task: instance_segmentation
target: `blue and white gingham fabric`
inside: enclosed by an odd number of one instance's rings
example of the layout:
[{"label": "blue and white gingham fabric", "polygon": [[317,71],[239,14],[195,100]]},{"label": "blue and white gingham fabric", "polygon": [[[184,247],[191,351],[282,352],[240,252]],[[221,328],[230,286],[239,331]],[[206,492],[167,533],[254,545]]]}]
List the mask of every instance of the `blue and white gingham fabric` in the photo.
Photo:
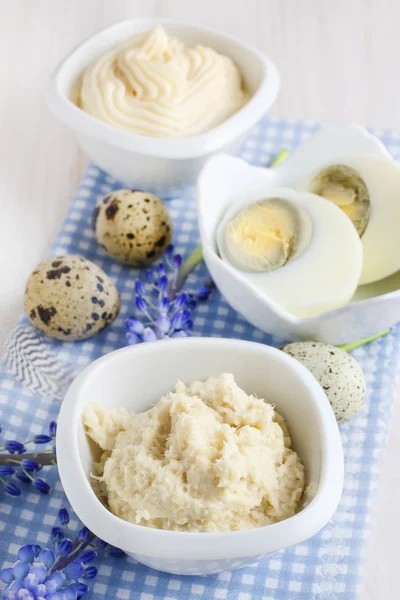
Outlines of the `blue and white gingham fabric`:
[{"label": "blue and white gingham fabric", "polygon": [[[357,594],[360,560],[368,526],[368,516],[374,496],[396,385],[396,374],[399,365],[400,331],[398,326],[386,337],[354,352],[365,372],[368,384],[368,397],[364,408],[355,418],[341,428],[346,468],[344,491],[340,506],[332,522],[311,540],[276,554],[248,568],[209,576],[181,577],[156,572],[129,559],[104,559],[99,564],[99,574],[92,584],[88,599],[179,600],[354,600]],[[125,344],[124,319],[130,316],[134,302],[134,281],[137,271],[119,264],[110,259],[96,243],[90,224],[91,211],[97,198],[121,186],[93,165],[88,167],[52,250],[52,254],[78,253],[94,261],[111,276],[120,292],[122,303],[121,313],[113,325],[90,340],[75,343],[47,342],[58,354],[59,359],[79,370],[96,358]],[[68,505],[54,467],[43,470],[43,477],[55,487],[48,498],[28,490],[16,500],[5,496],[0,486],[0,567],[15,562],[18,547],[27,542],[46,545],[59,508]],[[0,422],[4,427],[3,437],[23,440],[34,434],[46,431],[49,420],[58,418],[59,400],[31,395],[7,371],[4,363],[0,375]],[[315,123],[276,119],[269,117],[254,129],[245,142],[240,154],[245,159],[255,164],[266,165],[282,147],[293,148],[319,126]],[[210,300],[198,307],[194,321],[194,335],[238,338],[278,345],[282,342],[264,334],[249,325],[229,307],[219,293],[215,292]],[[178,193],[166,201],[175,226],[174,243],[181,254],[186,257],[198,243],[193,189],[182,196]],[[395,158],[400,157],[400,135],[387,130],[374,131],[385,143]],[[205,267],[200,267],[190,279],[187,286],[194,288],[207,277]],[[24,316],[18,326],[28,324]]]}]

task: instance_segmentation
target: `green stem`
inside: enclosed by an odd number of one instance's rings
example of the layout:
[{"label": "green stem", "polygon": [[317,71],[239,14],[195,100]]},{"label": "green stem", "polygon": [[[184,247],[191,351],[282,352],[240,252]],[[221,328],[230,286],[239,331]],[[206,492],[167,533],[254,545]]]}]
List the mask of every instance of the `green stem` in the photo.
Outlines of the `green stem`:
[{"label": "green stem", "polygon": [[35,478],[31,476],[29,472],[25,469],[22,469],[22,470],[26,477],[27,476],[32,482],[36,479]]},{"label": "green stem", "polygon": [[357,348],[367,344],[388,334],[392,330],[388,329],[384,331],[375,335],[358,341],[346,344],[337,346],[339,348],[347,352],[351,351]]},{"label": "green stem", "polygon": [[202,247],[199,245],[190,255],[184,262],[180,268],[177,280],[175,287],[176,291],[180,290],[183,283],[192,271],[202,262],[203,258]]},{"label": "green stem", "polygon": [[289,152],[288,150],[284,148],[277,154],[273,160],[270,165],[270,168],[276,167],[278,165],[286,159],[289,154]]},{"label": "green stem", "polygon": [[55,454],[43,453],[25,453],[20,455],[0,454],[0,465],[14,466],[21,464],[23,459],[31,459],[36,461],[42,466],[50,466],[56,464],[56,458]]}]

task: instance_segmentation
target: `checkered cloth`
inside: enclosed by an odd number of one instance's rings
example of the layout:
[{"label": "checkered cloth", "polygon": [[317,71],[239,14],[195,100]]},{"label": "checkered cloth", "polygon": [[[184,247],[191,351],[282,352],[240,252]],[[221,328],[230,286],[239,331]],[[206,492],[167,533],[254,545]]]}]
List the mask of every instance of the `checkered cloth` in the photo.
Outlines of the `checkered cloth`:
[{"label": "checkered cloth", "polygon": [[[251,600],[351,600],[356,597],[361,554],[368,527],[368,514],[372,503],[396,385],[395,378],[399,363],[400,329],[396,327],[391,334],[354,352],[366,375],[368,386],[367,402],[361,412],[341,429],[345,460],[345,481],[343,497],[333,520],[314,538],[241,570],[209,576],[181,577],[156,572],[129,559],[104,559],[99,566],[99,573],[87,598],[105,599],[162,600]],[[90,224],[91,209],[99,197],[122,186],[91,164],[87,169],[52,250],[52,254],[79,253],[97,263],[112,277],[120,292],[122,303],[121,313],[113,325],[88,341],[65,343],[41,339],[22,316],[17,330],[23,339],[18,351],[13,340],[14,362],[9,358],[13,376],[4,364],[0,376],[0,423],[4,424],[4,438],[22,440],[47,430],[48,420],[57,418],[59,403],[57,391],[53,390],[52,396],[32,394],[32,379],[42,389],[31,372],[24,387],[19,382],[18,364],[29,370],[31,344],[35,341],[60,362],[56,368],[66,372],[79,370],[99,356],[125,345],[124,319],[131,315],[134,302],[134,281],[137,271],[113,262],[96,243]],[[28,542],[46,545],[59,508],[68,505],[54,467],[43,470],[43,477],[55,487],[48,498],[27,489],[21,497],[13,499],[4,496],[0,485],[0,566],[15,562],[18,546]],[[244,143],[240,156],[254,164],[266,165],[282,147],[292,148],[317,128],[317,123],[277,119],[269,117],[255,128]],[[282,342],[251,327],[229,307],[216,291],[210,300],[198,307],[194,321],[194,335],[241,338],[277,346]],[[198,243],[193,189],[168,198],[168,207],[175,224],[175,244],[178,252],[186,257]],[[395,157],[400,157],[400,135],[386,130],[375,131]],[[187,287],[194,289],[208,277],[204,265],[190,277]],[[51,388],[57,378],[50,372],[40,376]]]}]

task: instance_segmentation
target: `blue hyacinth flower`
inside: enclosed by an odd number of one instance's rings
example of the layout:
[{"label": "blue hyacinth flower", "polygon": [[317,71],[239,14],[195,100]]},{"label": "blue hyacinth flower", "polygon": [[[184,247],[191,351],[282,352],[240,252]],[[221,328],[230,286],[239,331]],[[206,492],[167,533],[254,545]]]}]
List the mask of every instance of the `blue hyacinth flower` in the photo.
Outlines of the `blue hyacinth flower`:
[{"label": "blue hyacinth flower", "polygon": [[41,494],[46,495],[47,495],[51,492],[51,488],[46,482],[41,479],[37,478],[32,483],[32,484]]},{"label": "blue hyacinth flower", "polygon": [[15,468],[11,466],[5,465],[0,465],[0,477],[2,477],[15,474]]},{"label": "blue hyacinth flower", "polygon": [[4,491],[11,496],[16,497],[17,497],[21,494],[21,490],[12,482],[11,481],[7,481],[4,485]]},{"label": "blue hyacinth flower", "polygon": [[51,442],[52,440],[51,436],[44,434],[34,435],[32,442],[36,444],[45,444]]},{"label": "blue hyacinth flower", "polygon": [[21,454],[27,451],[23,443],[13,440],[7,440],[4,445],[6,451],[12,454]]},{"label": "blue hyacinth flower", "polygon": [[190,337],[193,326],[192,312],[196,307],[198,300],[207,299],[213,286],[211,282],[204,285],[194,294],[181,289],[183,283],[188,275],[201,259],[201,254],[196,250],[184,265],[180,253],[172,257],[173,249],[172,245],[165,254],[165,262],[161,262],[155,267],[146,271],[146,283],[138,279],[134,281],[136,315],[125,321],[126,337],[128,345],[135,345],[142,342],[150,342],[170,337]]},{"label": "blue hyacinth flower", "polygon": [[40,469],[40,465],[37,461],[30,459],[23,459],[21,462],[21,467],[26,470],[29,471],[35,471]]},{"label": "blue hyacinth flower", "polygon": [[70,520],[68,511],[64,508],[63,508],[59,510],[58,515],[58,519],[61,524],[62,525],[66,525],[68,524]]},{"label": "blue hyacinth flower", "polygon": [[35,557],[34,549],[32,545],[28,544],[26,544],[19,549],[18,553],[18,557],[19,561],[22,561],[27,563],[31,563],[34,561]]},{"label": "blue hyacinth flower", "polygon": [[60,556],[66,556],[71,552],[72,548],[72,544],[71,540],[65,539],[59,543],[58,548],[58,552]]}]

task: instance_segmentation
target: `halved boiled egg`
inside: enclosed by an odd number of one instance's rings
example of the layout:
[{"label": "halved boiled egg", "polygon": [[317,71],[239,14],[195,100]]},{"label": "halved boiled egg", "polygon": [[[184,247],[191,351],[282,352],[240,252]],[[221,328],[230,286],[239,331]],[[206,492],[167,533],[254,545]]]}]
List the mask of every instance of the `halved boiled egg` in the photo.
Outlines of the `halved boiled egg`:
[{"label": "halved boiled egg", "polygon": [[268,189],[260,200],[240,200],[229,207],[217,228],[217,244],[221,258],[235,267],[250,283],[292,314],[301,317],[311,317],[347,304],[357,288],[362,266],[362,244],[355,228],[344,212],[334,204],[314,194],[279,187]]},{"label": "halved boiled egg", "polygon": [[400,167],[390,157],[364,154],[350,156],[317,166],[299,185],[298,189],[314,193],[336,204],[351,221],[355,227],[361,239],[363,248],[363,264],[359,284],[364,285],[387,277],[400,269]]}]

